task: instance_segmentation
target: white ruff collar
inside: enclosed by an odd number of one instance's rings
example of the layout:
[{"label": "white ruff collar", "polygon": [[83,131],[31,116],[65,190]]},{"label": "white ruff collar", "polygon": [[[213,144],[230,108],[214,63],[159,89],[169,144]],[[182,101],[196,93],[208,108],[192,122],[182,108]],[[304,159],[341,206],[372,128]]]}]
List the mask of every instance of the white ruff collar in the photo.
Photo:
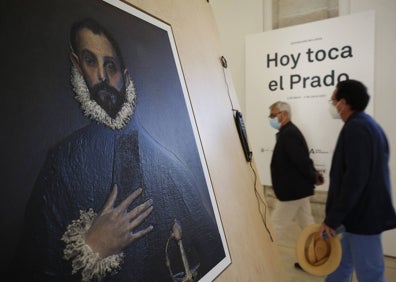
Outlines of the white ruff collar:
[{"label": "white ruff collar", "polygon": [[85,81],[83,77],[75,66],[72,66],[71,77],[71,81],[75,94],[75,98],[81,105],[81,107],[85,116],[109,127],[113,129],[121,129],[128,123],[132,116],[135,108],[136,102],[136,98],[135,91],[133,83],[131,79],[129,79],[129,83],[126,88],[126,100],[119,111],[114,119],[109,116],[106,111],[93,100],[90,97],[90,93]]}]

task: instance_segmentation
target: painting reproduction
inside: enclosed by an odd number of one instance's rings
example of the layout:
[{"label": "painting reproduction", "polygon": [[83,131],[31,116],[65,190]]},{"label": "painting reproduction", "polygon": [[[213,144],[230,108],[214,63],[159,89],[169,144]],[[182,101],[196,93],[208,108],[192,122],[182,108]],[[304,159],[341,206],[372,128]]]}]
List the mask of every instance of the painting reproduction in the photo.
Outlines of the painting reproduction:
[{"label": "painting reproduction", "polygon": [[34,1],[9,0],[1,2],[2,10],[7,12],[1,19],[5,39],[2,46],[5,63],[2,82],[4,87],[2,108],[1,165],[3,183],[1,193],[1,224],[6,232],[2,232],[2,273],[14,277],[13,281],[95,281],[174,282],[213,281],[231,262],[193,111],[189,98],[170,25],[124,2],[116,0],[40,0]]}]

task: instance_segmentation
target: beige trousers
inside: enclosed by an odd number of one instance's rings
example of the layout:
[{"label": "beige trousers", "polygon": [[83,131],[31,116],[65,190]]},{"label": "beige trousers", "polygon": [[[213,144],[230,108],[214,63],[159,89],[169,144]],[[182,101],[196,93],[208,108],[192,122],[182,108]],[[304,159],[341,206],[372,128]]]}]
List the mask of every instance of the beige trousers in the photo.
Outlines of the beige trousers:
[{"label": "beige trousers", "polygon": [[[290,240],[289,232],[291,225],[296,224],[302,231],[305,227],[314,223],[314,219],[312,215],[311,207],[310,202],[310,197],[306,197],[298,200],[288,201],[276,201],[274,209],[271,216],[273,226],[276,238],[280,241]],[[298,238],[292,238],[295,240]]]}]

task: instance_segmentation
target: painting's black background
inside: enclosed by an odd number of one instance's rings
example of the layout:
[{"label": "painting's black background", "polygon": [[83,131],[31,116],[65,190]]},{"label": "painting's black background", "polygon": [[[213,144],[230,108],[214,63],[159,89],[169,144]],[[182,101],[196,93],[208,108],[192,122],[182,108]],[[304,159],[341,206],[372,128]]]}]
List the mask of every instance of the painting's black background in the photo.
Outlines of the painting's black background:
[{"label": "painting's black background", "polygon": [[180,158],[193,172],[196,177],[205,201],[210,201],[206,183],[189,118],[185,100],[178,75],[167,32],[155,26],[99,0],[37,0],[33,1],[13,0],[3,0],[0,5],[2,13],[0,21],[2,30],[1,51],[2,58],[1,71],[1,130],[0,145],[1,193],[0,197],[1,249],[1,272],[6,269],[14,253],[21,229],[25,205],[48,148],[77,129],[86,125],[89,121],[82,113],[72,91],[70,80],[69,39],[69,28],[74,21],[89,16],[99,21],[111,31],[119,44],[127,67],[134,82],[137,95],[137,104],[136,113],[143,126],[161,143]]}]

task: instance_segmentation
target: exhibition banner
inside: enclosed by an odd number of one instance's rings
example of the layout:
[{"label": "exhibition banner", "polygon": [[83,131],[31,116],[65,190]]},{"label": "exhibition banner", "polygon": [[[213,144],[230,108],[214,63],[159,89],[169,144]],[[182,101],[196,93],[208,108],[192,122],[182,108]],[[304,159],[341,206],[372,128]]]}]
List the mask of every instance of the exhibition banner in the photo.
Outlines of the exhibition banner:
[{"label": "exhibition banner", "polygon": [[348,79],[354,79],[362,81],[367,87],[371,97],[367,110],[368,115],[373,113],[374,87],[374,29],[375,15],[373,11],[359,13],[250,35],[246,39],[246,127],[262,185],[271,185],[270,164],[277,131],[270,126],[268,118],[270,105],[277,101],[283,101],[291,104],[292,120],[305,136],[315,167],[325,175],[325,184],[316,189],[327,190],[328,186],[328,176],[333,152],[343,121],[332,118],[329,112],[331,96],[338,81]]}]

